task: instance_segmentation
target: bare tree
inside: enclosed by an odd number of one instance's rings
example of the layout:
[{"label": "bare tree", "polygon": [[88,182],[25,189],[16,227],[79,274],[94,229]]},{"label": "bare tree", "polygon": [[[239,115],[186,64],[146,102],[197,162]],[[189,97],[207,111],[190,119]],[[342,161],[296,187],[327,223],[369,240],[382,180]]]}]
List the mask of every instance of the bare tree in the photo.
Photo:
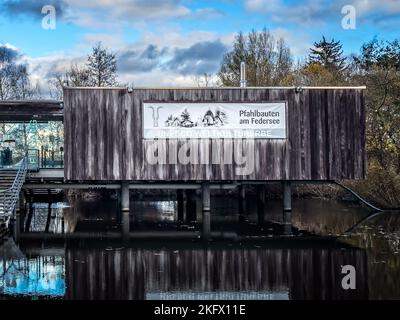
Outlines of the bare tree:
[{"label": "bare tree", "polygon": [[205,73],[201,75],[197,75],[193,77],[193,80],[197,86],[198,87],[210,87],[215,86],[215,83],[213,82],[212,75],[210,74]]},{"label": "bare tree", "polygon": [[101,43],[98,43],[93,49],[92,53],[88,57],[86,64],[79,66],[77,64],[73,65],[64,73],[57,73],[48,81],[50,90],[50,96],[57,99],[62,99],[63,95],[63,86],[76,87],[96,87],[113,86],[117,85],[117,67],[115,54],[107,49],[102,47]]},{"label": "bare tree", "polygon": [[87,87],[92,86],[92,83],[89,70],[84,66],[72,65],[71,67],[65,74],[57,73],[53,76],[53,78],[49,80],[50,96],[56,99],[62,99],[63,95],[63,86],[76,87]]},{"label": "bare tree", "polygon": [[0,46],[0,100],[18,100],[31,98],[33,96],[34,92],[30,82],[29,77],[27,66],[24,64],[18,64],[17,61],[18,57],[18,53],[13,49],[3,45],[4,46]]},{"label": "bare tree", "polygon": [[218,75],[223,85],[228,86],[239,86],[240,82],[240,64],[243,60],[247,66],[247,81],[250,86],[260,86],[279,85],[285,82],[291,71],[293,63],[290,51],[283,39],[276,40],[270,32],[264,28],[261,32],[253,31],[246,35],[239,33],[236,37],[233,45],[233,49],[224,56]]},{"label": "bare tree", "polygon": [[117,75],[116,74],[117,70],[116,55],[112,52],[105,48],[103,48],[101,43],[98,43],[93,49],[92,54],[88,56],[88,70],[90,79],[92,86],[102,87],[105,86],[111,86],[116,85],[117,81],[116,80]]}]

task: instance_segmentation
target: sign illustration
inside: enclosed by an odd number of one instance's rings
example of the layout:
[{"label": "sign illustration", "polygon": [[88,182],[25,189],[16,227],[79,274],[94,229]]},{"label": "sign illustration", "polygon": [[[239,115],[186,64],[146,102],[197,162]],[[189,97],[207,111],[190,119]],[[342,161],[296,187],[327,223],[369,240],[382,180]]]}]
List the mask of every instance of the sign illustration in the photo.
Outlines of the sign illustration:
[{"label": "sign illustration", "polygon": [[286,102],[261,103],[179,103],[143,103],[143,126],[144,130],[143,135],[145,139],[164,138],[211,138],[215,139],[222,138],[235,138],[240,139],[247,138],[270,139],[286,139]]},{"label": "sign illustration", "polygon": [[161,106],[154,108],[156,107],[150,106],[149,107],[152,111],[153,125],[154,127],[158,127],[159,125],[158,121],[159,119],[159,111],[162,107]]}]

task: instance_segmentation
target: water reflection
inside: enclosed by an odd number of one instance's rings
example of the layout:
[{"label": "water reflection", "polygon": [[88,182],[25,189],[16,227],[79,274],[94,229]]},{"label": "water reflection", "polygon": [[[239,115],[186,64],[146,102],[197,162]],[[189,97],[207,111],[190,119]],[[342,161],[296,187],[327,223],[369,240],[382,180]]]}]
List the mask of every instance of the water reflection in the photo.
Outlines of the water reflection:
[{"label": "water reflection", "polygon": [[[67,248],[64,256],[43,256],[25,260],[1,262],[0,267],[4,274],[2,282],[2,293],[10,295],[61,296],[67,299],[203,299],[362,299],[368,298],[367,269],[366,255],[363,250],[351,248],[344,250],[335,247],[317,248],[279,248],[261,247],[203,248],[196,244],[194,249],[176,247],[167,249],[113,248]],[[357,290],[345,291],[341,286],[341,265],[352,264],[357,268]]]},{"label": "water reflection", "polygon": [[[33,246],[21,247],[22,252],[7,255],[0,247],[0,294],[4,296],[48,297],[70,299],[365,299],[400,298],[400,213],[384,213],[362,220],[371,213],[357,206],[336,202],[307,199],[293,201],[293,225],[299,229],[323,235],[329,234],[340,235],[338,242],[322,242],[317,239],[301,246],[296,238],[286,242],[252,243],[248,242],[236,243],[225,242],[208,246],[194,242],[182,242],[162,243],[158,242],[138,243],[128,248],[108,243],[70,243],[65,247],[41,249]],[[119,229],[116,202],[92,200],[71,203],[71,207],[61,209],[67,232],[91,230]],[[176,205],[174,201],[141,201],[134,201],[131,211],[134,222],[132,226],[134,230],[153,225],[176,227]],[[217,197],[213,202],[212,226],[217,230],[221,227],[236,227],[238,223],[238,213],[237,202]],[[341,265],[355,265],[357,273],[357,290],[343,290],[341,286]],[[282,219],[281,202],[269,201],[265,219],[278,222]],[[249,224],[256,222],[255,201],[249,201]],[[33,222],[34,230],[42,230],[46,220],[38,214]],[[46,216],[46,207],[37,206],[36,210]],[[57,232],[55,228],[51,224],[50,231]],[[346,233],[355,224],[354,229]]]},{"label": "water reflection", "polygon": [[[359,249],[321,248],[298,249],[284,248],[272,248],[192,249],[130,249],[121,250],[85,249],[66,249],[66,259],[67,299],[142,299],[158,297],[171,299],[177,297],[184,299],[213,294],[224,299],[234,298],[240,293],[249,297],[256,292],[260,293],[258,297],[271,298],[286,297],[292,299],[353,299],[368,297],[366,257],[365,252]],[[357,290],[351,291],[343,290],[341,286],[341,265],[352,264],[357,268]]]},{"label": "water reflection", "polygon": [[[33,212],[29,222],[29,228],[27,229],[31,232],[44,232],[46,228],[46,224],[48,223],[48,228],[48,232],[55,233],[62,233],[64,220],[63,222],[64,213],[66,206],[64,203],[54,203],[50,205],[51,209],[51,213],[49,222],[48,222],[49,216],[49,205],[46,203],[34,203],[32,207]],[[28,214],[25,218],[24,225],[26,225],[29,218]],[[68,227],[67,231],[70,229]]]},{"label": "water reflection", "polygon": [[400,212],[385,212],[373,215],[371,219],[366,219],[349,233],[340,239],[354,246],[359,246],[365,248],[368,256],[368,266],[370,294],[371,299],[400,299]]},{"label": "water reflection", "polygon": [[17,296],[41,296],[60,297],[64,297],[65,293],[64,265],[64,261],[63,257],[57,256],[40,256],[32,259],[0,261],[0,293],[4,295]]}]

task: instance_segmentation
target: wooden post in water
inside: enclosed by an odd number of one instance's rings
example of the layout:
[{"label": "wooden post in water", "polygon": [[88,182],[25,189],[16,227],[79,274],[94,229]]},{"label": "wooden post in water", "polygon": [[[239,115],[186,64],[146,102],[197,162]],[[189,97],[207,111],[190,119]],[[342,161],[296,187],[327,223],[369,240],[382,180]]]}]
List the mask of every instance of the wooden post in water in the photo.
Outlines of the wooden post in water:
[{"label": "wooden post in water", "polygon": [[184,190],[180,189],[178,190],[177,191],[177,219],[179,223],[182,223],[184,220],[185,216],[185,212],[184,197]]},{"label": "wooden post in water", "polygon": [[50,201],[48,204],[48,214],[46,222],[45,231],[45,232],[49,232],[50,225],[51,221],[52,207],[51,208],[52,203]]},{"label": "wooden post in water", "polygon": [[129,215],[130,211],[129,186],[129,182],[124,180],[121,184],[121,204],[122,226],[122,235],[124,240],[126,240],[129,238],[130,224],[130,217]]},{"label": "wooden post in water", "polygon": [[240,185],[238,190],[239,196],[238,194],[239,202],[239,222],[243,222],[247,220],[246,201],[245,196],[246,198],[246,192],[245,185]]},{"label": "wooden post in water", "polygon": [[18,243],[20,239],[21,227],[21,206],[21,201],[23,201],[21,198],[21,192],[17,206],[15,208],[15,222],[13,230],[14,236],[14,240],[17,244]]},{"label": "wooden post in water", "polygon": [[19,199],[17,205],[15,209],[15,216],[14,235],[14,239],[16,243],[18,243],[20,239],[20,235],[23,230],[23,223],[25,215],[25,199],[23,191],[21,191],[19,195]]},{"label": "wooden post in water", "polygon": [[264,215],[265,217],[266,201],[266,185],[258,185],[257,188],[257,211],[258,221],[258,225],[263,225],[265,220]]},{"label": "wooden post in water", "polygon": [[291,234],[292,227],[291,216],[292,207],[291,200],[291,182],[289,181],[284,181],[282,182],[283,186],[283,220],[284,228],[283,233],[287,235]]},{"label": "wooden post in water", "polygon": [[28,216],[26,220],[25,231],[25,232],[29,232],[30,227],[32,219],[34,212],[32,199],[30,196],[29,201],[29,205]]},{"label": "wooden post in water", "polygon": [[61,233],[64,234],[65,232],[65,226],[64,213],[62,213],[61,222]]},{"label": "wooden post in water", "polygon": [[202,231],[202,235],[204,240],[208,240],[210,237],[211,233],[211,229],[210,212],[211,211],[210,204],[210,183],[208,182],[203,182],[202,185],[202,222],[203,226]]}]

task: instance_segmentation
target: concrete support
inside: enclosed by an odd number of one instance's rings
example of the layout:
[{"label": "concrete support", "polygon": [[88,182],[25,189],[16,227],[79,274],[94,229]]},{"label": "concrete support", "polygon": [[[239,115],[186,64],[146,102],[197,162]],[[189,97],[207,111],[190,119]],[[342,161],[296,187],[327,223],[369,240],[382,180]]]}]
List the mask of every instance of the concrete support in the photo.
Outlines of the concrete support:
[{"label": "concrete support", "polygon": [[287,235],[291,234],[292,227],[291,214],[292,210],[291,195],[291,182],[289,181],[283,181],[283,220],[284,228],[283,233]]},{"label": "concrete support", "polygon": [[245,185],[240,185],[238,189],[239,209],[239,220],[240,222],[244,222],[247,220],[247,216],[246,199],[245,200],[246,194],[246,190]]},{"label": "concrete support", "polygon": [[292,210],[291,201],[291,182],[289,181],[284,181],[283,184],[283,210],[286,211],[290,211]]},{"label": "concrete support", "polygon": [[266,205],[266,185],[258,185],[257,188],[257,211],[258,221],[258,225],[263,225],[265,220],[264,215],[265,217]]},{"label": "concrete support", "polygon": [[122,235],[124,239],[128,239],[129,237],[130,225],[130,214],[129,216],[130,211],[129,186],[129,182],[127,181],[123,181],[121,185],[121,204],[122,226]]},{"label": "concrete support", "polygon": [[204,240],[208,240],[210,238],[211,234],[211,228],[210,213],[211,209],[210,204],[210,183],[208,182],[203,182],[202,185],[202,222],[203,226],[202,231],[202,236]]},{"label": "concrete support", "polygon": [[184,221],[185,217],[185,208],[186,210],[185,201],[185,195],[184,190],[180,189],[178,190],[177,191],[177,219],[179,223],[182,223]]}]

